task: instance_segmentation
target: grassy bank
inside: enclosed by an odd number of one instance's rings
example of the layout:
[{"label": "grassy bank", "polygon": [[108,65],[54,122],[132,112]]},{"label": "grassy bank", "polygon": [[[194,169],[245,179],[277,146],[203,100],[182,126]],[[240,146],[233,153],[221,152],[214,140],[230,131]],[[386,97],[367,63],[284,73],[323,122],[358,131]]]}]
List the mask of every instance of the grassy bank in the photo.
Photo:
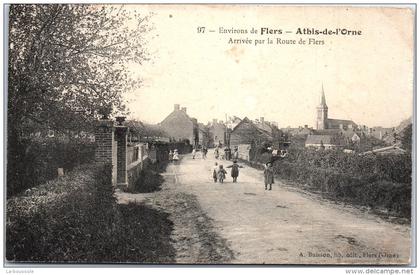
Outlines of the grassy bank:
[{"label": "grassy bank", "polygon": [[174,261],[175,251],[170,242],[170,237],[173,227],[167,213],[136,204],[118,205],[113,195],[113,190],[111,184],[111,168],[88,165],[80,168],[62,177],[32,189],[7,201],[6,246],[6,257],[9,262],[32,262],[65,263],[73,262],[84,263],[132,262],[145,263],[170,263]]}]

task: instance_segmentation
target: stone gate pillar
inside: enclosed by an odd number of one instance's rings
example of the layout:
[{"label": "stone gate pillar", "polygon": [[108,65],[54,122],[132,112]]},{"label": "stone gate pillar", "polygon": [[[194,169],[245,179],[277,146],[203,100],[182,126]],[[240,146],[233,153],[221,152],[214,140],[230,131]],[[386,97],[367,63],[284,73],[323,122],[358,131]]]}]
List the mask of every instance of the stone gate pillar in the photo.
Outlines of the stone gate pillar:
[{"label": "stone gate pillar", "polygon": [[99,120],[95,130],[95,141],[96,145],[95,156],[95,161],[98,163],[112,163],[112,147],[114,139],[114,129],[112,120],[104,119]]},{"label": "stone gate pillar", "polygon": [[[111,164],[113,168],[116,164],[115,161],[115,157],[113,156],[114,148],[114,121],[107,119],[102,119],[98,121],[95,131],[95,141],[96,145],[95,154],[95,162],[103,164]],[[116,179],[113,171],[112,183],[115,184]]]},{"label": "stone gate pillar", "polygon": [[127,139],[128,127],[122,125],[119,125],[115,126],[115,136],[117,144],[117,186],[122,186],[120,187],[128,186],[127,169]]}]

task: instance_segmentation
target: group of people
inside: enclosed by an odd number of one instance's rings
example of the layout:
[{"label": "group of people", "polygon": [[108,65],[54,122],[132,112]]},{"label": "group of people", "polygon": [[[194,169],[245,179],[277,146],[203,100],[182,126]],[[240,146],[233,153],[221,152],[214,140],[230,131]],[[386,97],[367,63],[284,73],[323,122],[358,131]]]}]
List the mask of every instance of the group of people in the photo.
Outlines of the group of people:
[{"label": "group of people", "polygon": [[[217,161],[213,169],[213,176],[214,182],[220,181],[218,182],[222,183],[226,177],[227,172],[226,171],[223,167],[223,165],[218,165]],[[233,178],[233,182],[237,182],[237,179],[239,175],[239,168],[243,168],[244,167],[237,164],[237,160],[234,160],[232,165],[227,166],[226,168],[231,168],[231,177]]]},{"label": "group of people", "polygon": [[170,150],[169,153],[169,154],[168,158],[170,162],[175,161],[176,163],[179,159],[179,157],[178,150],[176,149],[173,150],[175,151]]},{"label": "group of people", "polygon": [[[274,184],[274,172],[271,161],[269,162],[264,165],[264,176],[265,190],[272,190],[272,184]],[[219,166],[217,162],[215,162],[215,166],[214,166],[212,174],[214,181],[214,182],[218,182],[223,183],[226,177],[227,172],[221,164]],[[237,180],[239,175],[239,168],[245,168],[239,164],[238,165],[237,160],[233,160],[233,164],[226,167],[227,168],[231,168],[231,176],[233,180],[234,184]]]},{"label": "group of people", "polygon": [[[233,163],[225,168],[231,168],[230,173],[234,183],[236,183],[239,176],[239,169],[244,167],[238,164],[239,153],[237,147],[235,147],[233,152],[229,158],[233,158]],[[272,190],[272,185],[274,182],[274,173],[272,165],[272,162],[269,162],[264,165],[264,176],[265,190]],[[218,182],[223,183],[226,178],[227,171],[222,164],[215,162],[215,166],[213,167],[212,176],[215,183]],[[178,149],[174,149],[169,151],[169,161],[176,163],[179,159]],[[219,145],[215,150],[215,157],[217,160],[220,156],[219,151],[225,151],[220,149]],[[206,159],[206,157],[208,150],[204,147],[201,154],[203,159]],[[195,159],[198,151],[195,147],[192,152],[192,158]],[[222,155],[221,160],[226,158]]]},{"label": "group of people", "polygon": [[216,147],[214,151],[214,155],[216,159],[220,159],[223,160],[223,159],[227,160],[234,159],[232,160],[238,159],[238,149],[236,146],[235,148],[233,153],[232,153],[230,148],[225,148],[223,149],[220,145]]},{"label": "group of people", "polygon": [[[201,155],[203,159],[206,159],[208,150],[205,146],[204,148],[203,146]],[[192,153],[192,158],[195,159],[197,155],[197,153],[199,150],[194,147]]]}]

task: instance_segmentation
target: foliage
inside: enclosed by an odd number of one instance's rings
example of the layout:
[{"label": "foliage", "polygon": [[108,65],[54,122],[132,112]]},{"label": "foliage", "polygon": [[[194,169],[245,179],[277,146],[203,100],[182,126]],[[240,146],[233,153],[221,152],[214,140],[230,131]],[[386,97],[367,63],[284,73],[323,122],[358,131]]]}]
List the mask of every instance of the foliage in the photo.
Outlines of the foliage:
[{"label": "foliage", "polygon": [[122,93],[137,86],[140,82],[127,72],[129,64],[140,64],[148,58],[145,49],[143,37],[149,28],[147,24],[148,16],[143,16],[128,7],[108,5],[34,4],[16,4],[10,6],[9,19],[8,103],[7,169],[8,185],[16,184],[23,185],[28,156],[25,156],[33,142],[27,137],[39,130],[52,129],[65,134],[71,131],[83,131],[91,132],[93,123],[99,111],[105,109],[124,112],[125,107],[122,101]]},{"label": "foliage", "polygon": [[158,125],[156,125],[140,122],[142,121],[132,120],[128,120],[125,125],[129,127],[130,135],[133,140],[137,140],[138,141],[146,139],[144,138],[157,137],[168,137],[167,133],[165,132],[163,128]]},{"label": "foliage", "polygon": [[25,140],[25,144],[26,152],[24,152],[24,158],[12,168],[14,175],[9,175],[7,183],[7,192],[8,196],[14,195],[26,189],[45,183],[46,181],[54,179],[57,175],[57,168],[63,168],[66,174],[76,166],[93,161],[95,150],[95,144],[74,141],[70,142],[65,142],[55,139],[46,139],[37,141],[29,140]]},{"label": "foliage", "polygon": [[6,248],[6,259],[13,262],[76,262],[81,263],[134,262],[173,262],[175,253],[170,241],[170,237],[173,225],[168,219],[168,214],[153,210],[141,205],[118,205],[113,194],[113,188],[111,184],[111,167],[98,167],[92,166],[85,166],[74,172],[48,184],[42,185],[7,201]]},{"label": "foliage", "polygon": [[164,172],[168,163],[167,161],[152,163],[150,160],[146,159],[143,164],[143,167],[137,179],[131,187],[130,185],[126,191],[132,193],[146,193],[153,192],[161,190],[161,186],[164,180],[160,172]]},{"label": "foliage", "polygon": [[120,110],[124,109],[121,98],[122,92],[138,84],[129,77],[127,67],[129,62],[142,63],[146,58],[143,36],[147,29],[146,18],[129,9],[110,5],[99,6],[95,5],[75,5],[12,5],[10,9],[9,52],[9,119],[18,122],[18,126],[30,121],[34,123],[45,124],[54,129],[73,129],[91,118],[97,111],[105,106]]},{"label": "foliage", "polygon": [[361,156],[362,155],[344,153],[339,150],[326,150],[322,151],[310,149],[291,149],[287,158],[274,162],[274,169],[277,175],[284,179],[290,180],[307,188],[320,191],[333,198],[349,201],[357,204],[366,205],[376,208],[384,208],[392,212],[397,215],[409,218],[411,214],[410,210],[411,204],[412,164],[410,154],[398,155],[378,155],[372,154]]},{"label": "foliage", "polygon": [[404,149],[410,152],[412,151],[412,124],[410,123],[402,132],[401,134],[402,136],[401,140],[402,146]]}]

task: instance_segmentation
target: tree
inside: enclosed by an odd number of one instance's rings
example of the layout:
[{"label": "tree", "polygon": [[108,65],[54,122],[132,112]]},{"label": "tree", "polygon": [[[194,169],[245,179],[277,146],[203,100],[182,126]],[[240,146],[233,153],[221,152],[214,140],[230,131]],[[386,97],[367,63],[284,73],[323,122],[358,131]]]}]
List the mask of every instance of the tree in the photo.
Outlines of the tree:
[{"label": "tree", "polygon": [[122,93],[138,85],[139,81],[130,76],[127,69],[129,63],[141,63],[148,59],[144,43],[144,33],[148,31],[148,16],[142,16],[136,11],[123,6],[105,5],[70,5],[66,4],[54,5],[20,5],[11,5],[9,15],[8,106],[8,183],[11,178],[20,176],[16,164],[24,161],[28,135],[36,129],[48,128],[65,133],[71,130],[91,129],[92,123],[98,115],[100,108],[121,112],[125,111],[122,97]]},{"label": "tree", "polygon": [[411,123],[402,131],[401,136],[401,143],[403,148],[407,150],[407,151],[411,153],[412,149],[412,125]]}]

